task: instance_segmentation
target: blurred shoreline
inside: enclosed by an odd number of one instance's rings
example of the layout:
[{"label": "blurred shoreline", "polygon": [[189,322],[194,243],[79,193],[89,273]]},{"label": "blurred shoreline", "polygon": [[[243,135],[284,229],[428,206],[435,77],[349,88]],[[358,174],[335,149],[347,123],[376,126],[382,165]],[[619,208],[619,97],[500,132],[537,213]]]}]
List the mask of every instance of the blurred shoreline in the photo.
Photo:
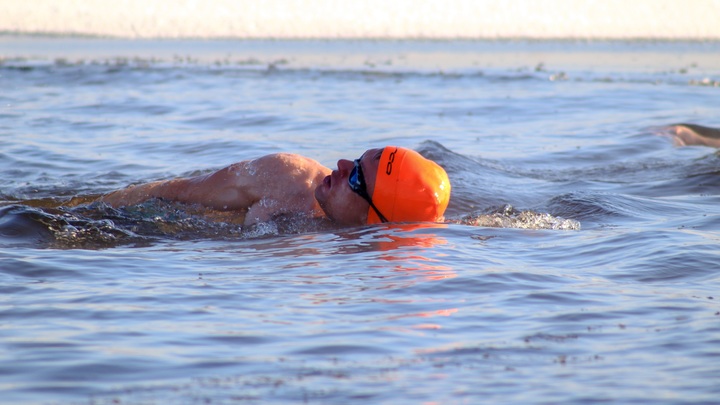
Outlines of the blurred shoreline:
[{"label": "blurred shoreline", "polygon": [[678,72],[684,75],[702,75],[713,78],[720,73],[720,41],[654,41],[516,40],[358,40],[338,39],[328,40],[194,39],[139,39],[22,35],[0,35],[0,65],[90,64],[97,63],[151,65],[206,65],[252,69],[303,69],[356,70],[384,72],[450,72],[463,73],[502,69],[520,69],[524,71],[540,73],[561,69],[566,72],[614,72],[637,73]]}]

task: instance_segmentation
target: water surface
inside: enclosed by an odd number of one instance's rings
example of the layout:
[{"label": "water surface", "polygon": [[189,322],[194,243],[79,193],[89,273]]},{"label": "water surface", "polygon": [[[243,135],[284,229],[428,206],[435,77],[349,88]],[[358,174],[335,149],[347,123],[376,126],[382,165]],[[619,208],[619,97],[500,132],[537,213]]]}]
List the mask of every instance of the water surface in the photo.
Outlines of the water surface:
[{"label": "water surface", "polygon": [[[718,43],[641,42],[139,41],[1,36],[0,41],[0,340],[0,390],[8,403],[475,403],[479,401],[522,403],[592,402],[713,403],[720,394],[720,269],[720,158],[712,147],[676,148],[660,127],[681,121],[719,127],[720,65]],[[210,223],[171,204],[152,203],[118,211],[102,205],[64,206],[74,196],[93,196],[133,183],[202,173],[244,159],[281,151],[305,154],[329,166],[386,143],[412,147],[444,165],[454,185],[448,224],[402,224],[328,230],[268,227],[248,232],[231,225]]]}]

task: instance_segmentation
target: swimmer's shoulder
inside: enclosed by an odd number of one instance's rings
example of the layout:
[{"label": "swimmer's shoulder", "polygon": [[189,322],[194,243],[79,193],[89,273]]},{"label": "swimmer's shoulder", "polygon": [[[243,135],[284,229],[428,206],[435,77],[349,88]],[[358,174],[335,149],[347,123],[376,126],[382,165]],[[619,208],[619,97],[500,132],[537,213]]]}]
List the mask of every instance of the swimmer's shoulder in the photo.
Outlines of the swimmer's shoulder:
[{"label": "swimmer's shoulder", "polygon": [[288,174],[298,175],[313,176],[320,174],[324,175],[329,174],[330,170],[314,159],[299,154],[282,152],[266,155],[254,160],[250,163],[257,169],[275,173],[280,173],[284,172]]},{"label": "swimmer's shoulder", "polygon": [[276,162],[280,162],[288,164],[313,164],[320,165],[320,163],[313,159],[296,153],[279,152],[277,153],[269,154],[254,160],[257,162],[263,161]]}]

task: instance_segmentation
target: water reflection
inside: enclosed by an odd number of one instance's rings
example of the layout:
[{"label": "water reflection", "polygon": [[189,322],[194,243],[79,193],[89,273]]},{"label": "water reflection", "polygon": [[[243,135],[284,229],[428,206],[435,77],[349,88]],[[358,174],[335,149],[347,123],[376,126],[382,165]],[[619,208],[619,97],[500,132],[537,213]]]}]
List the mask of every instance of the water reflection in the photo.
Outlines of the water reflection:
[{"label": "water reflection", "polygon": [[[448,240],[438,234],[438,230],[447,228],[448,224],[424,224],[396,224],[388,226],[388,231],[394,232],[385,234],[383,240],[374,243],[374,248],[382,253],[378,258],[392,263],[392,270],[399,274],[419,276],[426,281],[440,280],[457,277],[457,273],[442,259],[445,255],[431,250],[431,248],[448,244]],[[440,257],[434,259],[431,254]]]},{"label": "water reflection", "polygon": [[[457,277],[457,273],[447,261],[448,255],[436,247],[450,244],[448,240],[439,233],[448,228],[448,224],[424,224],[398,224],[388,225],[369,246],[379,255],[374,267],[381,271],[385,269],[393,274],[386,279],[385,288],[404,289],[408,292],[404,300],[373,299],[375,303],[390,304],[392,314],[382,319],[384,325],[380,329],[391,330],[405,334],[421,334],[428,330],[438,330],[443,328],[441,321],[432,321],[431,318],[448,317],[455,315],[458,311],[456,307],[447,308],[447,302],[424,298],[418,299],[407,290],[421,283],[430,282],[439,282]],[[424,318],[419,323],[416,318]],[[411,319],[410,323],[402,320]]]}]

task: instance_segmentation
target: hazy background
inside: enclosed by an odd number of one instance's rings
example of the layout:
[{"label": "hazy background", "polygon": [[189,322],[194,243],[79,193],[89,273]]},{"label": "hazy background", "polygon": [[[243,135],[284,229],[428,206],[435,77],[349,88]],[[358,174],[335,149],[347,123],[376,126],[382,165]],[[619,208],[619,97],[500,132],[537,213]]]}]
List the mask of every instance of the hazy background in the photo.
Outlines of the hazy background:
[{"label": "hazy background", "polygon": [[315,0],[36,0],[30,1],[0,0],[0,33],[65,34],[138,38],[436,38],[534,38],[541,39],[564,38],[597,39],[720,39],[720,0],[616,0],[594,1],[562,0],[376,0],[351,1]]}]

